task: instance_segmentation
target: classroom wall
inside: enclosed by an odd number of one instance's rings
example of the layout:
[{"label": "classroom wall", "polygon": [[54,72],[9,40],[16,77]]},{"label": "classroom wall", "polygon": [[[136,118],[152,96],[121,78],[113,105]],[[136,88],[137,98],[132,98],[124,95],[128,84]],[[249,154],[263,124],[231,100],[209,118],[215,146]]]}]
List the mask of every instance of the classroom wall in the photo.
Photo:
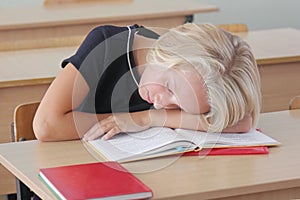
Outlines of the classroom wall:
[{"label": "classroom wall", "polygon": [[[194,0],[199,1],[205,4],[217,5],[220,9],[219,13],[214,12],[206,14],[199,14],[195,15],[194,21],[197,23],[209,22],[217,24],[236,23],[243,23],[247,24],[250,30],[256,30],[272,28],[292,27],[295,28],[300,29],[300,14],[299,10],[300,6],[300,0]],[[23,2],[23,6],[34,5],[44,2],[41,0],[28,0],[24,1],[16,0],[0,0],[0,7],[9,7],[13,6],[18,5]]]},{"label": "classroom wall", "polygon": [[197,23],[210,22],[216,24],[239,23],[244,23],[248,25],[249,30],[257,30],[273,28],[291,27],[295,28],[300,29],[300,14],[299,10],[300,6],[300,1],[296,0],[196,0],[208,4],[219,6],[220,10],[218,13],[199,14],[195,15],[194,21]]}]

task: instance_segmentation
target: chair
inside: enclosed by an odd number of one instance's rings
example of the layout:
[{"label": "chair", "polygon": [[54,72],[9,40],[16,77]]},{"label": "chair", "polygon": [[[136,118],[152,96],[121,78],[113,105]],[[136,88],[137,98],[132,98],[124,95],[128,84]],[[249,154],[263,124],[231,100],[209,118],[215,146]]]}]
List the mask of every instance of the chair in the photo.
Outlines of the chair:
[{"label": "chair", "polygon": [[[12,139],[14,142],[18,142],[27,140],[31,140],[36,139],[33,129],[32,122],[37,109],[40,103],[41,102],[32,102],[30,103],[24,103],[17,106],[14,111],[14,121],[12,124]],[[24,183],[17,179],[16,183],[17,189],[17,199],[31,199],[35,196],[34,194]]]},{"label": "chair", "polygon": [[233,33],[244,32],[248,32],[248,26],[246,24],[238,23],[236,24],[221,24],[217,25],[218,27]]},{"label": "chair", "polygon": [[13,136],[13,141],[20,141],[31,140],[36,139],[35,134],[34,134],[32,125],[33,119],[40,102],[32,102],[30,103],[24,103],[17,106],[14,111],[14,118],[13,129],[14,127]]},{"label": "chair", "polygon": [[294,97],[290,100],[289,104],[289,108],[290,110],[295,109],[300,109],[300,95]]},{"label": "chair", "polygon": [[30,103],[24,103],[17,106],[14,111],[14,121],[13,125],[14,131],[13,130],[14,136],[13,134],[14,141],[21,141],[37,139],[36,138],[34,134],[32,125],[33,119],[40,102],[32,102]]}]

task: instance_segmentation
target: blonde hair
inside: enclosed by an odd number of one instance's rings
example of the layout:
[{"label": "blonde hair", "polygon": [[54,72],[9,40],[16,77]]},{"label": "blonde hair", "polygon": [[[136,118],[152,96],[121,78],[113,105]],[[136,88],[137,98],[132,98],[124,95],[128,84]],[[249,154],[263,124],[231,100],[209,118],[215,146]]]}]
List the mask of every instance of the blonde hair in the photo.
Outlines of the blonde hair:
[{"label": "blonde hair", "polygon": [[188,23],[171,29],[160,37],[155,44],[153,49],[147,54],[147,60],[149,63],[162,64],[172,67],[194,67],[204,80],[208,95],[208,100],[210,107],[210,111],[203,114],[208,126],[208,131],[215,132],[219,132],[229,126],[233,126],[247,115],[252,114],[252,127],[256,126],[261,108],[261,98],[260,77],[255,59],[250,47],[246,42],[239,37],[232,34],[211,24],[203,24],[199,25],[192,23]]}]

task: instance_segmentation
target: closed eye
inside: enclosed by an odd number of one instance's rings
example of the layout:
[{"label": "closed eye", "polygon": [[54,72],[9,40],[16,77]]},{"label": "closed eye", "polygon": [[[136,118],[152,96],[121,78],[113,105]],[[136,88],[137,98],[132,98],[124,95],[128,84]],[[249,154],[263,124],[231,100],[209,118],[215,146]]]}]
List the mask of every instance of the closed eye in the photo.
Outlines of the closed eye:
[{"label": "closed eye", "polygon": [[169,82],[166,82],[165,86],[168,91],[172,93],[174,92],[170,89]]}]

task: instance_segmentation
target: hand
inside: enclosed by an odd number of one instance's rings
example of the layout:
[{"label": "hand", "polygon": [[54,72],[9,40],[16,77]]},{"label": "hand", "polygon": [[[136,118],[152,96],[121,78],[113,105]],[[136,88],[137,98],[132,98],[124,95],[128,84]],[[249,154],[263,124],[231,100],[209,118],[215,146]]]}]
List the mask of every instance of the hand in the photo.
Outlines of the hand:
[{"label": "hand", "polygon": [[140,111],[142,112],[128,113],[115,113],[108,117],[95,124],[92,128],[89,129],[82,139],[86,141],[90,140],[93,140],[99,137],[104,136],[101,138],[105,140],[109,139],[115,135],[122,132],[135,132],[144,130],[149,128],[150,126],[150,120],[148,111]]},{"label": "hand", "polygon": [[223,132],[248,132],[252,127],[252,117],[249,113],[249,115],[247,115],[241,120],[236,124],[233,126],[228,127],[223,130]]}]

